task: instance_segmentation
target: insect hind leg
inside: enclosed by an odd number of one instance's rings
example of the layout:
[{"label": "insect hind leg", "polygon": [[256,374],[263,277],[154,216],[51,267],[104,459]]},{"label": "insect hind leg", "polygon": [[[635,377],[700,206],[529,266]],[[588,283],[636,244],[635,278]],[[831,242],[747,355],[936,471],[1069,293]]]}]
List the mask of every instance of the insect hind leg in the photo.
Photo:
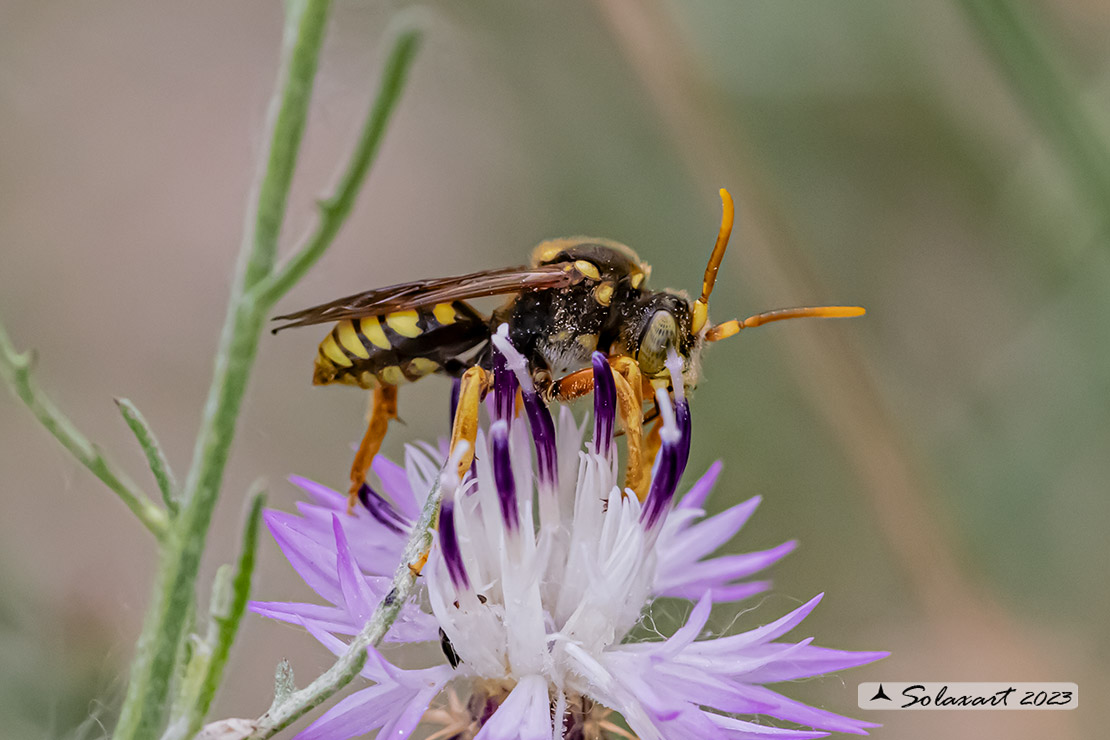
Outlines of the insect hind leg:
[{"label": "insect hind leg", "polygon": [[380,382],[373,388],[372,407],[369,416],[367,429],[352,464],[350,475],[350,487],[348,496],[347,513],[353,514],[358,495],[374,459],[380,448],[386,433],[389,420],[397,418],[397,386]]}]

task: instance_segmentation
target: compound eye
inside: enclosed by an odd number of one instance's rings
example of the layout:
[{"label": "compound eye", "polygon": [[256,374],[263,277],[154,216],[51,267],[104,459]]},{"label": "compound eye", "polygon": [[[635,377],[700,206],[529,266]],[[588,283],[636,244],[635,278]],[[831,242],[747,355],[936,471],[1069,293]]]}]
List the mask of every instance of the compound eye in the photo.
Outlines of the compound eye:
[{"label": "compound eye", "polygon": [[658,310],[652,316],[642,336],[636,358],[641,372],[652,377],[658,375],[664,371],[668,348],[677,346],[678,326],[674,315],[667,310]]}]

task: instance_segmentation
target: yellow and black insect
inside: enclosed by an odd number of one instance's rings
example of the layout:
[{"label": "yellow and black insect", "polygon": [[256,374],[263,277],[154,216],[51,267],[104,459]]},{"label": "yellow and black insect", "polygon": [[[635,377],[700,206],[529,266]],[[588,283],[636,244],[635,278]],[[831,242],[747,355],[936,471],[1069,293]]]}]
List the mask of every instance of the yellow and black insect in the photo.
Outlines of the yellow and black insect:
[{"label": "yellow and black insect", "polygon": [[[315,384],[343,383],[374,390],[374,402],[366,434],[351,469],[352,504],[385,435],[389,419],[396,418],[397,386],[437,372],[463,378],[451,444],[467,438],[472,451],[480,400],[488,388],[493,355],[491,337],[500,325],[507,324],[510,341],[528,362],[536,387],[550,400],[567,400],[592,391],[591,355],[597,349],[608,355],[627,397],[620,409],[629,439],[627,485],[638,492],[646,481],[641,433],[643,398],[652,398],[652,386],[674,384],[664,361],[672,349],[683,359],[683,388],[692,388],[697,382],[699,354],[703,345],[771,321],[804,317],[844,317],[862,315],[863,308],[834,306],[782,309],[712,326],[708,321],[708,303],[733,225],[732,197],[722,188],[723,214],[718,237],[706,270],[700,297],[692,302],[683,292],[650,290],[646,285],[651,269],[629,247],[603,238],[573,237],[543,242],[533,250],[531,264],[439,279],[417,281],[376,289],[276,318],[289,322],[275,329],[336,322],[318,349],[313,378]],[[485,317],[465,301],[493,295],[510,295],[509,301]],[[459,470],[469,468],[469,456]]]}]

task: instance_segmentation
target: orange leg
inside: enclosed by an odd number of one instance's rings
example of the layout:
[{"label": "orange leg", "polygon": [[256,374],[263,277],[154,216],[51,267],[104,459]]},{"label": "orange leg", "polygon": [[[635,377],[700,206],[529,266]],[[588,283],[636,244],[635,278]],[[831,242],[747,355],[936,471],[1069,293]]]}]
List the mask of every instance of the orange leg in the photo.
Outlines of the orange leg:
[{"label": "orange leg", "polygon": [[642,377],[638,366],[631,358],[625,357],[610,358],[614,373],[619,412],[625,429],[628,460],[626,464],[625,486],[632,489],[641,502],[646,499],[650,483],[650,463],[645,464],[645,454],[643,435],[643,390]]},{"label": "orange leg", "polygon": [[[490,385],[490,375],[478,365],[468,369],[462,376],[449,449],[452,453],[459,441],[465,440],[470,446],[459,462],[458,475],[461,480],[473,462],[478,425],[480,404]],[[426,546],[408,566],[414,576],[419,576],[428,559],[429,551]]]},{"label": "orange leg", "polygon": [[563,402],[579,398],[592,392],[594,387],[593,368],[589,367],[572,373],[564,377],[555,383],[553,397],[557,400]]},{"label": "orange leg", "polygon": [[474,449],[478,427],[480,403],[490,386],[490,375],[478,365],[467,369],[462,378],[449,449],[453,452],[457,443],[462,440],[468,441],[469,448],[460,461],[458,471],[460,480],[473,463]]},{"label": "orange leg", "polygon": [[369,417],[367,429],[351,467],[350,478],[351,482],[349,491],[347,513],[353,514],[359,491],[365,480],[374,458],[379,451],[387,429],[389,420],[397,418],[397,387],[389,384],[379,383],[373,390],[372,408]]}]

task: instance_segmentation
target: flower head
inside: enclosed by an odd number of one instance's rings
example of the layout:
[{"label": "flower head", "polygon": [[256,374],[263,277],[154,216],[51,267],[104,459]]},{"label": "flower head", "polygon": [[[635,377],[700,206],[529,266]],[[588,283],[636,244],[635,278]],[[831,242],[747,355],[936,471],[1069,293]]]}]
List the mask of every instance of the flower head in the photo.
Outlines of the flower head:
[{"label": "flower head", "polygon": [[[432,738],[554,740],[628,734],[610,719],[617,712],[639,739],[702,737],[741,738],[809,738],[835,731],[864,734],[871,725],[790,700],[765,685],[844,669],[882,658],[886,653],[837,651],[779,639],[804,619],[820,597],[761,627],[736,635],[700,639],[714,603],[738,601],[768,588],[768,582],[746,580],[794,549],[792,541],[763,552],[712,557],[712,553],[738,531],[759,503],[755,498],[709,518],[702,507],[721,470],[716,463],[675,504],[674,496],[689,453],[690,415],[680,391],[673,405],[661,390],[658,400],[664,421],[649,492],[642,504],[630,490],[621,490],[613,435],[615,398],[612,374],[603,355],[595,354],[595,410],[591,441],[583,445],[586,429],[563,407],[557,426],[533,386],[521,358],[503,336],[494,339],[502,356],[495,366],[489,426],[477,437],[474,468],[460,483],[455,459],[442,466],[443,452],[428,445],[408,446],[403,468],[380,457],[373,464],[383,490],[363,487],[360,512],[344,516],[345,496],[307,480],[292,479],[313,501],[298,505],[299,515],[268,511],[265,521],[293,567],[328,605],[255,601],[254,612],[302,625],[334,653],[347,649],[339,636],[356,634],[383,598],[424,499],[438,481],[444,492],[437,537],[423,572],[427,607],[407,603],[385,639],[395,643],[440,642],[445,661],[429,668],[399,668],[373,650],[362,675],[375,683],[336,704],[300,736],[307,739],[340,740],[379,729],[378,737],[407,738],[422,718],[443,726]],[[696,601],[685,624],[667,638],[652,642],[626,642],[648,604],[661,595]],[[754,714],[819,730],[785,729],[753,721]],[[516,388],[522,392],[526,415],[514,419]]]}]

